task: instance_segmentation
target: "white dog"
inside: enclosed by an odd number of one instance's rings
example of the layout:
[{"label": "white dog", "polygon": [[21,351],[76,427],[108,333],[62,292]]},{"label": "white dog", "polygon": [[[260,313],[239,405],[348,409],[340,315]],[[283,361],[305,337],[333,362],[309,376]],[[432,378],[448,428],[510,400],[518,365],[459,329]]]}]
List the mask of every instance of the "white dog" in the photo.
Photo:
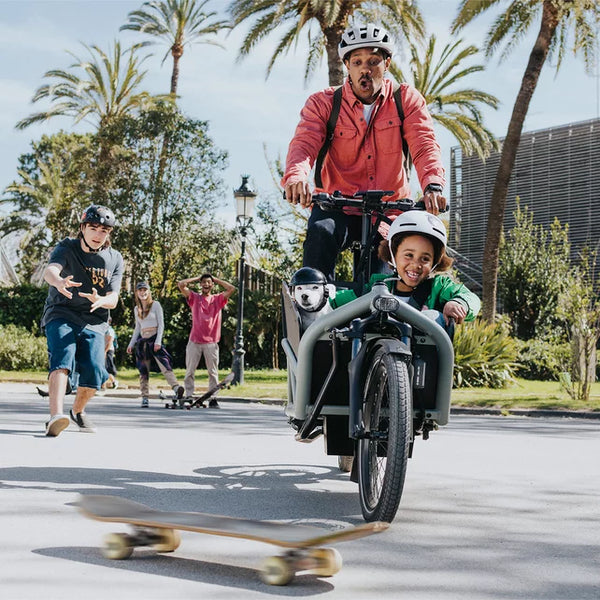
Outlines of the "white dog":
[{"label": "white dog", "polygon": [[294,286],[293,291],[293,297],[300,313],[302,323],[302,327],[304,331],[319,317],[332,311],[328,298],[331,293],[331,288],[333,288],[333,294],[335,294],[335,287],[330,284],[312,283],[308,283]]}]

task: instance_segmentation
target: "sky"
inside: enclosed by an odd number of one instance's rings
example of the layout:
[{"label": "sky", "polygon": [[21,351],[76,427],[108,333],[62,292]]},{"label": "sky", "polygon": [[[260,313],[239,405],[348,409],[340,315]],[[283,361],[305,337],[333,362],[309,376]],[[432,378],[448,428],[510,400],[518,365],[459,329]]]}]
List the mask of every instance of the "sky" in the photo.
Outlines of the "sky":
[{"label": "sky", "polygon": [[[234,223],[233,190],[241,185],[241,174],[249,174],[252,186],[260,197],[276,194],[265,153],[271,159],[284,157],[298,120],[300,110],[309,94],[328,86],[325,62],[308,82],[304,82],[306,48],[300,45],[275,66],[269,78],[265,78],[267,64],[279,38],[277,32],[265,38],[248,58],[236,60],[245,28],[220,37],[225,49],[207,45],[188,46],[181,61],[179,106],[189,117],[208,121],[210,134],[217,147],[229,152],[229,165],[223,176],[227,189],[220,215],[225,222]],[[30,104],[35,90],[44,83],[43,74],[50,69],[67,69],[73,61],[67,51],[82,57],[86,55],[82,43],[98,45],[107,52],[114,40],[119,39],[124,47],[141,40],[139,34],[118,31],[126,21],[128,12],[140,8],[143,0],[0,0],[0,134],[0,191],[16,178],[18,157],[29,150],[31,141],[60,130],[83,131],[91,125],[81,125],[74,129],[71,119],[60,117],[18,132],[14,126],[23,117],[48,107],[41,102]],[[582,61],[568,57],[557,76],[552,64],[546,64],[529,110],[524,131],[531,131],[599,117],[598,77],[586,75]],[[465,80],[465,84],[492,93],[500,99],[500,109],[484,109],[486,126],[499,138],[505,135],[513,105],[534,39],[535,30],[501,63],[495,58],[478,57],[476,62],[486,65],[486,70]],[[448,28],[456,13],[457,0],[419,0],[428,31],[435,34],[440,42],[452,41]],[[148,71],[145,87],[152,93],[168,92],[171,70],[170,58],[160,65],[167,47],[156,45],[147,49],[154,54],[144,65]],[[479,18],[459,35],[467,42],[481,45],[490,18]],[[457,143],[442,129],[436,129],[446,170],[449,174],[450,148]],[[214,10],[225,10],[230,0],[213,0],[208,6]],[[399,46],[397,56],[401,66],[406,66],[406,54]]]}]

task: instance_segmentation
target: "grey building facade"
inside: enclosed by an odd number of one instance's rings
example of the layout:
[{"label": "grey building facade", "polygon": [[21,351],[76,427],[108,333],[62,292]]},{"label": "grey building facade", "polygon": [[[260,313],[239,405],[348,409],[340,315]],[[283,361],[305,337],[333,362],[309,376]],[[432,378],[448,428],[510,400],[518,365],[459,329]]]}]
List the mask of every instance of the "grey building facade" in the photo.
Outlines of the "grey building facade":
[{"label": "grey building facade", "polygon": [[[528,206],[534,215],[534,223],[549,227],[556,216],[562,224],[569,223],[569,235],[573,257],[584,245],[600,251],[600,214],[599,207],[600,161],[600,120],[596,119],[522,134],[522,136],[509,186],[503,230],[508,231],[514,226],[514,213],[517,197],[522,207]],[[456,262],[466,281],[481,283],[481,270],[490,202],[501,153],[493,153],[485,162],[476,156],[464,156],[459,146],[451,149],[450,221],[449,246],[457,252]]]}]

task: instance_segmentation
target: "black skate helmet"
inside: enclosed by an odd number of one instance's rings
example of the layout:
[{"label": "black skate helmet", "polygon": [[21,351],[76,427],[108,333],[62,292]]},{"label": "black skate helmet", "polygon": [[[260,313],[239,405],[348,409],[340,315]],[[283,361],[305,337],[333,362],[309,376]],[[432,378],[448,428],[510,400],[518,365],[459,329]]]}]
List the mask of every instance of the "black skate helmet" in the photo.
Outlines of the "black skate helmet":
[{"label": "black skate helmet", "polygon": [[325,275],[320,271],[314,268],[308,267],[302,267],[294,273],[290,282],[290,286],[294,287],[295,286],[300,285],[319,284],[326,285],[327,281]]},{"label": "black skate helmet", "polygon": [[86,223],[103,225],[109,227],[115,227],[116,221],[114,214],[111,210],[104,206],[93,204],[85,209],[81,216],[80,224],[84,224]]}]

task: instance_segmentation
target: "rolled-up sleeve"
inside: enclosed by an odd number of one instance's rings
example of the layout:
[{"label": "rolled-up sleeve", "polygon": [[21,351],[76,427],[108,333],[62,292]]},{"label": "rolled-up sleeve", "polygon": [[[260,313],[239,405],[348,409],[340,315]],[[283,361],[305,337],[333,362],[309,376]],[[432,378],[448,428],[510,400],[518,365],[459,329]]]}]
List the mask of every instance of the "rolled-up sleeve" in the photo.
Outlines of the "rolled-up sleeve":
[{"label": "rolled-up sleeve", "polygon": [[281,181],[283,187],[288,183],[296,183],[308,180],[311,171],[317,156],[324,143],[326,135],[326,126],[332,106],[334,87],[310,95],[300,113],[300,121],[296,128],[293,138],[290,143],[286,160],[286,166],[284,175]]},{"label": "rolled-up sleeve", "polygon": [[416,89],[404,83],[402,89],[402,104],[405,117],[402,128],[403,134],[406,141],[416,170],[420,185],[423,190],[429,183],[435,183],[444,186],[446,182],[442,161],[440,147],[436,140],[432,120],[424,98]]}]

